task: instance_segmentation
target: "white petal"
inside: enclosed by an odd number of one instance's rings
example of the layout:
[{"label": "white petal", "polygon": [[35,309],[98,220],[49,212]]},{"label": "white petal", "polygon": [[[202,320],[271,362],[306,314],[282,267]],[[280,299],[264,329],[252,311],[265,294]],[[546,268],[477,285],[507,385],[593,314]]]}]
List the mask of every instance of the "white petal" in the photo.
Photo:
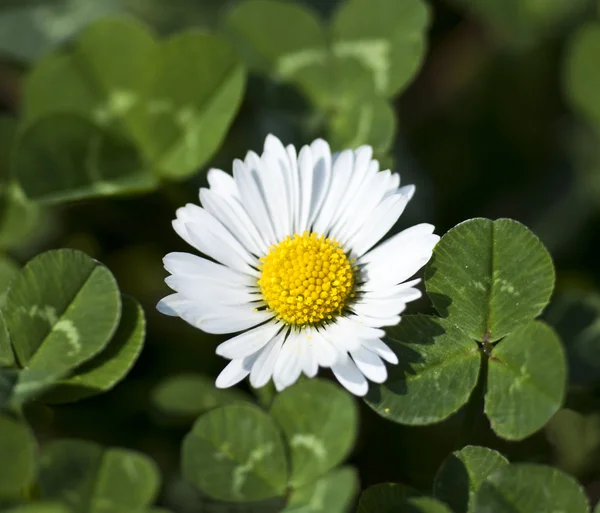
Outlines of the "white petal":
[{"label": "white petal", "polygon": [[394,364],[398,364],[398,357],[382,340],[378,339],[374,339],[366,341],[362,341],[363,346],[372,351],[388,362]]},{"label": "white petal", "polygon": [[331,231],[331,235],[337,238],[340,242],[344,243],[362,227],[365,221],[378,204],[382,202],[386,193],[389,171],[380,173],[374,170],[379,167],[377,161],[372,161],[370,165],[370,169],[362,187],[358,190],[354,200],[346,210],[345,215],[341,217]]},{"label": "white petal", "polygon": [[202,277],[214,283],[220,283],[225,285],[241,287],[256,286],[256,278],[229,268],[201,257],[187,253],[179,252],[174,252],[166,255],[163,259],[163,263],[166,270],[175,275],[193,278],[194,277]]},{"label": "white petal", "polygon": [[346,217],[348,209],[357,208],[353,202],[361,187],[363,187],[367,177],[372,156],[372,148],[369,146],[360,146],[355,152],[355,160],[346,190],[340,202],[336,217],[335,222],[341,217]]},{"label": "white petal", "polygon": [[299,377],[302,370],[302,365],[301,354],[302,350],[301,345],[304,341],[303,335],[295,332],[290,332],[278,356],[273,373],[274,381],[278,390],[286,388],[295,382]]},{"label": "white petal", "polygon": [[286,170],[278,162],[275,156],[268,152],[264,152],[260,159],[261,171],[264,175],[263,184],[267,204],[274,227],[277,239],[281,240],[291,233],[290,216],[290,211],[288,185],[285,175]]},{"label": "white petal", "polygon": [[256,258],[251,255],[219,221],[204,209],[196,205],[190,204],[177,210],[177,218],[172,224],[181,236],[182,225],[187,237],[182,237],[200,251],[221,263],[239,271],[249,274],[258,274],[251,266],[255,266],[259,263]]},{"label": "white petal", "polygon": [[277,242],[274,230],[266,204],[264,195],[260,187],[256,174],[241,161],[236,159],[233,164],[233,175],[240,194],[242,205],[248,214],[267,245],[270,246]]},{"label": "white petal", "polygon": [[369,263],[377,260],[387,253],[399,253],[405,250],[411,250],[411,244],[432,234],[434,230],[434,226],[428,223],[422,223],[408,228],[393,236],[379,245],[379,246],[366,254],[360,259],[361,263]]},{"label": "white petal", "polygon": [[353,334],[354,337],[362,339],[378,338],[382,337],[386,334],[383,330],[370,327],[361,324],[359,317],[351,315],[347,317],[343,317],[338,320],[338,324],[346,331]]},{"label": "white petal", "polygon": [[[374,205],[367,200],[359,200],[356,204],[360,205],[365,204],[365,207],[361,207],[359,210],[363,215],[356,218],[349,228],[347,236],[342,239],[344,244],[353,239],[361,237],[361,232],[367,231],[368,232],[372,230],[372,223],[380,222],[375,220],[378,214],[377,210],[380,205],[389,198],[397,195],[404,199],[399,204],[400,212],[396,218],[397,220],[414,194],[415,188],[412,184],[399,189],[392,194],[386,193],[382,188],[372,195],[377,195],[378,203]],[[389,229],[384,232],[371,246],[377,242],[386,234]],[[392,217],[390,217],[389,226],[392,227],[396,221],[392,221]],[[390,216],[397,215],[393,211]],[[382,227],[380,233],[386,228]]]},{"label": "white petal", "polygon": [[252,367],[250,378],[251,385],[255,388],[259,388],[265,385],[270,380],[282,346],[285,336],[285,330],[284,330],[271,340],[261,351],[256,361]]},{"label": "white petal", "polygon": [[371,351],[364,346],[362,346],[350,353],[359,370],[370,380],[376,383],[383,383],[387,378],[387,370],[384,363],[376,353]]},{"label": "white petal", "polygon": [[239,194],[233,177],[229,174],[219,169],[211,168],[207,174],[207,180],[212,191],[224,197],[230,197],[239,198]]},{"label": "white petal", "polygon": [[166,315],[171,316],[179,316],[178,312],[185,306],[188,301],[179,294],[172,294],[167,296],[159,301],[156,307],[159,312]]},{"label": "white petal", "polygon": [[230,359],[237,358],[241,358],[249,355],[261,349],[272,340],[272,339],[281,328],[281,324],[275,321],[271,321],[267,323],[245,332],[222,343],[216,349],[216,354]]},{"label": "white petal", "polygon": [[292,222],[291,226],[294,233],[298,232],[298,225],[300,217],[300,206],[301,202],[300,195],[300,181],[298,163],[297,155],[295,147],[289,144],[286,148],[292,174],[291,175],[291,183],[290,194],[293,199],[290,204],[293,208],[292,215]]},{"label": "white petal", "polygon": [[334,223],[336,214],[341,202],[341,200],[347,188],[354,161],[354,153],[349,150],[345,150],[336,157],[333,162],[332,177],[330,185],[320,211],[317,215],[316,219],[313,225],[313,232],[328,234],[329,230]]},{"label": "white petal", "polygon": [[352,331],[348,325],[342,325],[338,322],[327,326],[320,332],[324,339],[331,343],[339,353],[344,354],[360,346],[360,340]]},{"label": "white petal", "polygon": [[313,160],[313,177],[310,208],[307,228],[311,227],[320,211],[330,186],[331,182],[332,169],[331,164],[331,153],[329,145],[323,139],[317,139],[311,144],[311,148]]},{"label": "white petal", "polygon": [[314,353],[316,359],[319,366],[325,368],[329,368],[339,360],[341,359],[341,353],[334,345],[323,337],[321,333],[314,329],[311,334]]},{"label": "white petal", "polygon": [[258,355],[254,354],[247,357],[232,360],[221,372],[217,378],[215,384],[217,388],[228,388],[238,383],[246,377],[250,373],[252,366]]},{"label": "white petal", "polygon": [[255,311],[249,307],[245,308],[239,307],[217,307],[212,311],[197,311],[195,316],[190,318],[194,321],[192,322],[185,318],[191,324],[199,328],[208,333],[215,334],[222,334],[239,332],[251,328],[272,318],[273,314],[267,310],[259,311]]},{"label": "white petal", "polygon": [[[295,231],[294,225],[296,209],[298,184],[297,166],[292,165],[291,158],[286,151],[281,141],[270,133],[265,140],[264,151],[271,154],[275,163],[279,168],[285,181],[285,189],[286,193],[288,217],[287,224],[289,231],[286,235],[291,235]],[[293,155],[294,165],[296,162],[295,150]]]},{"label": "white petal", "polygon": [[223,224],[244,247],[249,252],[255,255],[263,255],[268,248],[258,233],[254,225],[248,215],[239,202],[235,197],[228,197],[222,196],[209,189],[202,188],[200,191],[200,200],[202,205],[206,210]]},{"label": "white petal", "polygon": [[324,343],[334,353],[330,365],[336,360],[336,353],[332,345],[323,339],[314,327],[307,327],[300,333],[301,337],[300,354],[302,371],[310,378],[314,377],[318,371],[320,358],[319,354],[319,350]]},{"label": "white petal", "polygon": [[347,243],[354,255],[361,256],[379,241],[392,227],[395,224],[407,205],[411,197],[409,193],[411,189],[404,191],[401,188],[398,193],[393,195],[382,201],[368,217],[365,221],[362,227]]},{"label": "white petal", "polygon": [[394,326],[398,324],[401,319],[400,315],[391,316],[386,318],[380,317],[375,317],[367,315],[362,314],[357,317],[359,321],[362,325],[377,328],[388,326]]},{"label": "white petal", "polygon": [[422,296],[422,292],[418,289],[413,287],[421,281],[420,279],[416,279],[404,283],[384,286],[365,292],[360,291],[360,297],[367,299],[398,298],[403,298],[405,302],[409,302],[418,299]]},{"label": "white petal", "polygon": [[[276,242],[282,238],[281,216],[279,211],[280,207],[281,191],[278,196],[277,187],[282,187],[278,182],[280,177],[275,174],[256,153],[251,151],[247,153],[244,163],[255,183],[260,194],[263,199],[266,212],[269,219],[269,223],[273,228],[273,232]],[[276,183],[273,182],[277,179]]]},{"label": "white petal", "polygon": [[313,341],[308,342],[310,343],[304,345],[301,352],[301,363],[302,371],[307,377],[311,378],[315,377],[318,371],[319,365],[316,351],[318,351]]},{"label": "white petal", "polygon": [[377,300],[372,300],[356,303],[351,306],[351,309],[360,316],[364,315],[376,318],[389,318],[401,314],[406,309],[406,305],[402,300],[388,299],[381,299]]},{"label": "white petal", "polygon": [[300,202],[296,227],[297,232],[302,233],[309,228],[308,221],[309,219],[312,196],[314,169],[312,151],[309,146],[304,146],[300,151],[298,160],[300,191]]},{"label": "white petal", "polygon": [[[374,290],[399,283],[411,277],[430,260],[433,249],[439,240],[439,236],[427,233],[424,229],[416,230],[412,227],[410,232],[403,231],[388,240],[361,259],[365,264],[362,270],[365,276],[365,283],[360,287],[364,290]],[[431,225],[426,225],[427,229]]]},{"label": "white petal", "polygon": [[[214,305],[245,305],[253,302],[262,301],[262,296],[255,290],[245,287],[231,286],[230,284],[216,283],[202,276],[193,278],[179,275],[171,275],[165,279],[166,284],[175,291],[179,293],[184,297],[195,301],[199,304]],[[254,304],[253,307],[259,306]]]},{"label": "white petal", "polygon": [[368,390],[368,383],[363,374],[359,370],[354,362],[349,357],[345,361],[337,363],[331,368],[335,376],[344,387],[353,394],[357,396],[364,396]]}]

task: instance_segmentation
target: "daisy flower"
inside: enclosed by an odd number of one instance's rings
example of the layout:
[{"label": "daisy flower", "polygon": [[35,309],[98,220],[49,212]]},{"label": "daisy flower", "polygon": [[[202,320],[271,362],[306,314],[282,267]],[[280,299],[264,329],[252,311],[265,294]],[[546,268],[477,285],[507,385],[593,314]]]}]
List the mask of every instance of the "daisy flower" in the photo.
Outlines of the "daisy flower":
[{"label": "daisy flower", "polygon": [[218,388],[231,387],[249,375],[252,387],[260,388],[272,379],[278,391],[292,385],[302,373],[312,379],[320,367],[329,368],[342,385],[356,396],[366,395],[369,380],[380,384],[388,378],[384,361],[397,364],[397,356],[382,340],[385,326],[397,325],[407,303],[420,297],[416,279],[406,282],[428,261],[439,238],[430,224],[419,224],[397,234],[375,247],[398,220],[416,189],[411,185],[399,187],[400,176],[387,170],[381,172],[369,145],[332,155],[328,144],[320,138],[297,152],[292,144],[285,148],[278,138],[268,135],[262,156],[250,151],[244,161],[234,160],[233,176],[213,168],[208,173],[209,188],[200,190],[200,206],[189,204],[177,210],[173,226],[178,235],[209,259],[187,253],[169,253],[164,259],[168,286],[176,292],[159,301],[157,309],[166,315],[177,316],[205,332],[215,334],[240,333],[219,345],[215,352],[230,361],[215,381]]}]

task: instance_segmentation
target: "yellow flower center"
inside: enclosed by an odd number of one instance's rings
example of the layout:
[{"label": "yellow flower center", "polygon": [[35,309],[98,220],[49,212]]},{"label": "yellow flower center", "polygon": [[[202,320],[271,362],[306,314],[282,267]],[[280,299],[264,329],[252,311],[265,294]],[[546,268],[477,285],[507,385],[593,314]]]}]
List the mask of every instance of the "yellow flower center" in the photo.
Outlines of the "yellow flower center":
[{"label": "yellow flower center", "polygon": [[269,253],[261,259],[261,275],[258,283],[269,309],[276,313],[278,318],[290,324],[300,326],[317,323],[331,319],[342,312],[348,298],[353,297],[354,273],[352,264],[337,241],[314,233],[291,236],[271,247]]}]

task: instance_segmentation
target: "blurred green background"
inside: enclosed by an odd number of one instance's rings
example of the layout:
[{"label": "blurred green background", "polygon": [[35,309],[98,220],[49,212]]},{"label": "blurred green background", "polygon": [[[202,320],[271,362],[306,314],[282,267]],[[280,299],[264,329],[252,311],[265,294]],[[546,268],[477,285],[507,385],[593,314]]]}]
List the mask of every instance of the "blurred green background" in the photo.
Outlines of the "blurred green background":
[{"label": "blurred green background", "polygon": [[[110,392],[87,401],[53,408],[35,406],[27,413],[42,441],[67,436],[137,449],[152,455],[162,468],[165,481],[160,503],[177,511],[210,511],[210,502],[183,486],[178,475],[180,443],[193,418],[173,418],[156,406],[156,388],[165,378],[182,373],[200,373],[214,378],[224,363],[213,351],[220,338],[203,334],[178,319],[162,317],[153,307],[168,292],[160,259],[169,251],[186,251],[185,243],[177,238],[170,225],[176,207],[196,201],[198,188],[206,184],[205,170],[215,166],[230,171],[232,161],[251,149],[259,152],[268,132],[298,146],[323,135],[338,142],[373,143],[381,160],[401,174],[403,184],[416,183],[418,192],[396,228],[432,221],[440,235],[462,220],[475,217],[511,217],[529,226],[550,250],[557,268],[557,293],[546,317],[573,348],[583,330],[591,361],[569,346],[571,388],[566,409],[558,413],[544,430],[520,443],[503,442],[490,431],[479,404],[471,404],[441,424],[423,428],[404,427],[384,421],[361,403],[360,438],[350,461],[358,465],[362,486],[385,481],[401,482],[427,491],[442,459],[468,442],[498,449],[514,461],[526,460],[554,464],[580,478],[594,502],[600,497],[600,369],[592,364],[600,359],[600,308],[595,294],[600,278],[600,8],[597,0],[430,0],[424,59],[405,89],[386,98],[394,117],[382,134],[372,133],[364,140],[351,136],[354,121],[311,100],[302,87],[251,69],[242,103],[221,147],[207,165],[181,183],[168,183],[147,195],[84,200],[31,212],[3,190],[0,246],[20,264],[42,251],[62,247],[78,248],[106,264],[116,276],[122,291],[140,300],[149,319],[144,353],[127,379]],[[23,84],[29,69],[46,53],[71,42],[81,30],[98,18],[123,14],[136,17],[164,36],[199,27],[222,33],[227,10],[240,2],[221,0],[0,0],[0,110],[10,117],[22,116]],[[294,1],[327,20],[340,6],[335,0]],[[409,311],[433,311],[426,298],[410,306]]]}]

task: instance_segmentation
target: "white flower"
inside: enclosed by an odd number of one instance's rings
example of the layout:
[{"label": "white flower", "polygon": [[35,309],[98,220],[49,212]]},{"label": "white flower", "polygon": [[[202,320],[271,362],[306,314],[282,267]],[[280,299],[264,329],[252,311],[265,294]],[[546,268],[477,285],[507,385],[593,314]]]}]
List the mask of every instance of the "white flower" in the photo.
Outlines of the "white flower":
[{"label": "white flower", "polygon": [[157,303],[159,312],[179,317],[210,334],[241,333],[217,346],[217,354],[231,360],[215,381],[218,388],[230,387],[250,375],[250,384],[258,389],[272,378],[278,391],[294,383],[302,373],[313,378],[320,367],[329,367],[343,386],[360,397],[368,391],[367,379],[380,384],[388,378],[384,360],[395,365],[398,361],[394,352],[381,340],[385,332],[380,328],[397,324],[407,303],[422,296],[414,286],[421,280],[406,281],[428,261],[439,238],[430,224],[419,224],[401,232],[372,249],[397,221],[414,193],[414,186],[399,187],[400,175],[380,170],[378,162],[372,159],[372,149],[366,145],[354,151],[347,150],[332,156],[328,144],[320,139],[301,149],[298,157],[292,144],[285,149],[277,137],[267,136],[262,156],[249,151],[244,162],[235,159],[232,176],[216,168],[208,171],[209,188],[199,190],[202,208],[191,203],[177,210],[173,228],[187,243],[213,260],[186,253],[169,253],[163,260],[169,274],[165,282],[176,292]]}]

